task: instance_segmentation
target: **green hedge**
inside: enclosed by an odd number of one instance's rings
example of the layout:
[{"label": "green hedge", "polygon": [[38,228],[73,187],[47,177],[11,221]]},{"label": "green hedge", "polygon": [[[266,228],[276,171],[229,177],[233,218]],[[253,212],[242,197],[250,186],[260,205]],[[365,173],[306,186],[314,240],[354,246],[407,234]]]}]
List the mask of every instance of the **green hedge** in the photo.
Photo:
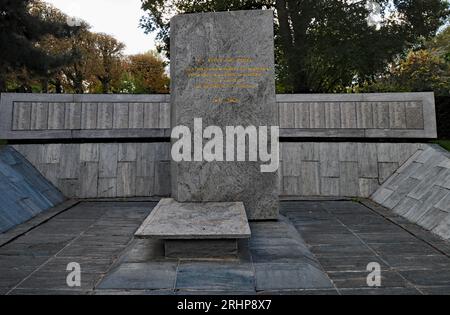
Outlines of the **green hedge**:
[{"label": "green hedge", "polygon": [[439,140],[435,142],[440,145],[442,147],[448,151],[450,151],[450,140]]},{"label": "green hedge", "polygon": [[436,110],[438,130],[438,139],[446,139],[450,140],[450,96],[436,96]]}]

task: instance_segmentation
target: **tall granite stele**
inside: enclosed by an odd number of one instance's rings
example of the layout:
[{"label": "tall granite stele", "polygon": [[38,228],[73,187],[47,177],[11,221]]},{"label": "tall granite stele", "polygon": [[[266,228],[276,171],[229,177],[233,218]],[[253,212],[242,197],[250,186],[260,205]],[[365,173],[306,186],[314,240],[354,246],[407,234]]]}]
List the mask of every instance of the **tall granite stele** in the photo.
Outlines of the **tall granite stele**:
[{"label": "tall granite stele", "polygon": [[[226,126],[274,126],[278,124],[278,114],[275,95],[273,11],[243,11],[182,15],[173,18],[171,22],[171,34],[172,126],[186,125],[193,131],[194,118],[202,118],[204,127],[212,125],[221,127],[224,132]],[[172,162],[172,195],[178,202],[239,201],[244,202],[248,218],[254,220],[278,219],[278,173],[261,173],[260,166],[262,162],[184,162],[178,163]]]},{"label": "tall granite stele", "polygon": [[[265,126],[269,127],[278,125],[278,114],[275,91],[273,12],[268,10],[255,10],[214,13],[186,14],[174,17],[171,21],[171,113],[172,126],[188,126],[192,135],[192,148],[194,148],[194,120],[201,118],[203,127],[216,126],[221,128],[225,137],[226,126],[258,127]],[[187,249],[192,257],[193,252],[203,256],[211,250],[223,249],[223,253],[237,253],[237,239],[251,237],[247,220],[274,220],[278,218],[279,196],[278,172],[266,173],[261,172],[261,165],[268,164],[259,160],[250,162],[246,154],[246,161],[222,161],[206,162],[200,158],[193,151],[191,161],[172,162],[172,199],[162,200],[137,233],[136,237],[153,237],[166,240],[166,256],[184,256],[183,249]],[[235,153],[237,143],[235,137]],[[192,241],[187,245],[186,240]]]}]

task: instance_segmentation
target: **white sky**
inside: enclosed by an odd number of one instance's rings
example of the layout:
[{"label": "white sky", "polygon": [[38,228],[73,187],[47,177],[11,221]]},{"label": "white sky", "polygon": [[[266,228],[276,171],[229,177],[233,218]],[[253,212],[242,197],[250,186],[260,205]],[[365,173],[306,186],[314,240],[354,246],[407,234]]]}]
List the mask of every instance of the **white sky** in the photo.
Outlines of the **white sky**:
[{"label": "white sky", "polygon": [[90,24],[93,32],[100,32],[110,34],[126,45],[125,54],[133,54],[146,52],[155,48],[155,36],[151,34],[146,36],[143,29],[139,28],[139,20],[145,14],[141,9],[141,0],[43,0],[46,2],[52,4],[59,9],[70,16],[81,18]]}]

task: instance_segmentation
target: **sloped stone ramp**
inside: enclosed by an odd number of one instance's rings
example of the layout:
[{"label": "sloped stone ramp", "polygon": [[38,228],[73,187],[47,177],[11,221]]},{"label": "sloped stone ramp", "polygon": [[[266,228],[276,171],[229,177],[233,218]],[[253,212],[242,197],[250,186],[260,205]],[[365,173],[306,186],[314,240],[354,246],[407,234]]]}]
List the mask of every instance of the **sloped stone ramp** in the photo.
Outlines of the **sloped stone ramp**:
[{"label": "sloped stone ramp", "polygon": [[10,146],[0,147],[0,233],[7,231],[13,227],[30,219],[43,211],[53,207],[65,200],[64,196],[48,181],[21,155]]},{"label": "sloped stone ramp", "polygon": [[371,199],[401,216],[431,232],[441,237],[446,240],[450,240],[450,153],[437,145],[426,145],[423,149],[419,150],[386,181],[373,195]]}]

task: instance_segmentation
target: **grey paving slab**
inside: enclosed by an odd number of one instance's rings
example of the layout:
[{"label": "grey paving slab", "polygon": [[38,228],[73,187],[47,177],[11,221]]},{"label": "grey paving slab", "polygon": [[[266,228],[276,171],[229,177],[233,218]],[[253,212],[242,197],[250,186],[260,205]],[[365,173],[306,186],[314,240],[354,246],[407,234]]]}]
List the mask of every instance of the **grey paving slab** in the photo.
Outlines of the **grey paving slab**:
[{"label": "grey paving slab", "polygon": [[417,240],[412,234],[406,233],[398,232],[400,233],[358,233],[358,238],[370,245],[373,244],[394,244],[412,243]]},{"label": "grey paving slab", "polygon": [[423,294],[428,295],[446,295],[444,296],[450,295],[450,286],[432,286],[430,287],[420,287],[420,290]]},{"label": "grey paving slab", "polygon": [[333,285],[327,275],[322,270],[311,264],[306,263],[274,264],[255,263],[256,287],[257,291],[275,290],[279,290],[283,289],[287,290],[298,289],[320,289],[333,288]]},{"label": "grey paving slab", "polygon": [[269,295],[284,295],[291,296],[289,295],[310,296],[315,295],[320,296],[339,295],[337,289],[323,289],[325,290],[317,289],[308,289],[304,290],[285,290],[263,291],[257,292],[257,295],[263,297]]},{"label": "grey paving slab", "polygon": [[420,286],[450,286],[450,270],[446,268],[446,269],[422,270],[418,270],[400,271],[401,275],[414,284]]},{"label": "grey paving slab", "polygon": [[[365,271],[363,272],[356,272],[353,271],[349,272],[333,272],[327,273],[335,285],[338,289],[347,288],[368,288],[367,279],[369,272]],[[408,281],[403,278],[400,274],[394,271],[381,271],[381,288],[387,288],[391,287],[398,288],[396,287],[406,288],[411,287]]]},{"label": "grey paving slab", "polygon": [[360,296],[367,295],[374,295],[378,296],[383,295],[395,296],[399,296],[408,295],[406,296],[415,295],[422,295],[421,291],[415,288],[362,288],[358,289],[339,289],[339,293],[342,295],[356,295]]},{"label": "grey paving slab", "polygon": [[285,246],[287,245],[282,246],[278,245],[279,246],[252,246],[250,250],[251,250],[252,260],[256,263],[279,263],[296,262],[300,260],[307,260],[310,252],[305,250],[305,248],[301,246]]},{"label": "grey paving slab", "polygon": [[[287,294],[301,295],[348,294],[357,295],[448,294],[450,285],[450,258],[444,254],[449,244],[417,226],[401,220],[397,223],[395,214],[383,211],[378,212],[359,203],[348,201],[290,201],[281,203],[282,216],[278,222],[259,222],[251,224],[253,234],[248,244],[242,244],[240,255],[236,260],[206,261],[188,261],[168,260],[163,257],[162,243],[154,240],[132,240],[134,232],[155,203],[151,202],[82,202],[46,222],[35,221],[42,226],[36,229],[24,224],[27,234],[19,237],[6,246],[0,246],[0,294],[5,294],[18,285],[10,294],[103,294],[107,295],[124,294],[136,295],[201,294],[231,295],[236,294]],[[69,289],[64,281],[67,275],[64,267],[71,261],[78,261],[86,274],[82,278],[83,288]],[[367,288],[367,263],[380,262],[382,275],[382,288]],[[48,248],[65,246],[66,242],[71,242],[64,252],[39,256],[32,254]],[[65,234],[50,233],[51,229],[61,229],[65,227],[70,232]],[[323,255],[312,255],[308,247],[321,249]],[[320,288],[322,281],[330,283],[330,278],[336,287]],[[369,253],[363,252],[356,239],[369,249]],[[304,253],[296,257],[293,252]],[[378,223],[377,216],[385,221]],[[80,235],[74,235],[77,229]]]},{"label": "grey paving slab", "polygon": [[371,263],[379,263],[382,270],[389,270],[390,266],[385,263],[384,260],[374,254],[366,256],[335,256],[319,257],[320,264],[327,273],[332,272],[367,272],[367,266]]},{"label": "grey paving slab", "polygon": [[[67,279],[68,273],[64,271],[65,272],[37,272],[31,275],[18,285],[17,288],[22,289],[33,289],[70,290],[70,288],[67,284]],[[77,287],[76,290],[91,290],[95,287],[96,283],[100,280],[102,276],[101,274],[93,273],[81,272],[81,287]]]},{"label": "grey paving slab", "polygon": [[400,271],[405,270],[438,270],[450,268],[450,259],[446,256],[442,255],[429,255],[420,253],[415,255],[396,254],[392,255],[384,256],[383,259],[390,266]]},{"label": "grey paving slab", "polygon": [[324,232],[315,234],[314,233],[310,233],[306,236],[304,238],[309,244],[314,246],[323,245],[328,245],[339,246],[343,245],[350,246],[354,246],[363,245],[363,242],[357,237],[350,232],[346,233],[336,233],[336,234]]},{"label": "grey paving slab", "polygon": [[120,295],[121,297],[122,295],[129,296],[159,296],[176,295],[176,292],[173,290],[98,290],[93,292],[93,295],[108,296]]},{"label": "grey paving slab", "polygon": [[420,254],[431,255],[435,255],[439,253],[436,250],[430,246],[420,241],[417,241],[413,243],[387,244],[371,244],[371,248],[372,248],[383,257],[386,256],[397,255],[402,254],[406,256],[412,256]]},{"label": "grey paving slab", "polygon": [[197,290],[220,291],[255,291],[255,276],[253,266],[249,264],[225,263],[227,262],[217,263],[197,263],[181,262],[178,268],[176,287],[177,290]]},{"label": "grey paving slab", "polygon": [[115,270],[110,273],[100,284],[97,288],[101,290],[108,289],[108,290],[115,289],[131,289],[129,290],[138,289],[144,290],[157,289],[174,289],[178,263],[170,262],[160,262],[158,263],[126,263],[121,265]]},{"label": "grey paving slab", "polygon": [[[87,258],[79,257],[76,261],[80,266],[82,273],[93,274],[103,274],[107,272],[110,268],[112,263],[111,259],[91,259]],[[67,266],[74,261],[73,257],[71,258],[63,258],[55,257],[46,262],[41,268],[38,272],[49,273],[63,273],[67,270]]]},{"label": "grey paving slab", "polygon": [[71,288],[65,289],[67,288],[61,289],[45,289],[41,288],[33,289],[27,289],[17,288],[8,294],[11,295],[18,295],[22,296],[29,295],[33,295],[56,296],[61,296],[84,295],[89,295],[93,294],[93,290],[82,290]]},{"label": "grey paving slab", "polygon": [[125,246],[115,245],[78,245],[74,244],[67,247],[57,253],[57,257],[63,258],[66,257],[83,257],[93,259],[105,259],[109,257],[118,257],[125,248]]},{"label": "grey paving slab", "polygon": [[320,257],[332,257],[336,256],[347,257],[354,257],[367,256],[373,254],[373,253],[368,247],[363,244],[359,244],[357,245],[329,245],[311,246],[311,250],[315,256]]}]

